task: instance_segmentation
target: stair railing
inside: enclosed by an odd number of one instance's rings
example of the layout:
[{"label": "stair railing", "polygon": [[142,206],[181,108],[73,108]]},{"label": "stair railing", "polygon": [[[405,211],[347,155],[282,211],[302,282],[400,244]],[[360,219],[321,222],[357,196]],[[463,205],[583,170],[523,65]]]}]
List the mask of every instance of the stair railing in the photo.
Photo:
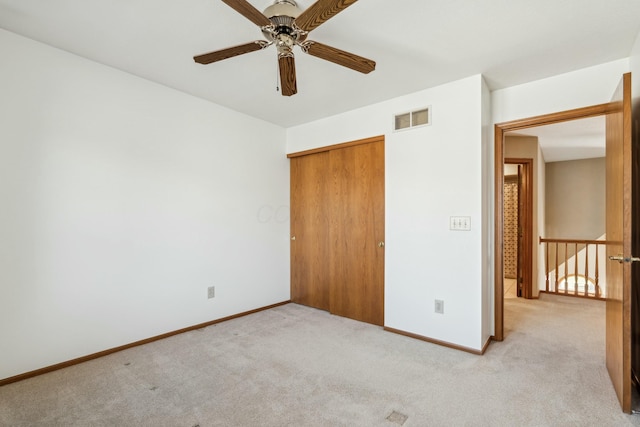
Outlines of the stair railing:
[{"label": "stair railing", "polygon": [[557,294],[585,297],[595,299],[604,299],[606,295],[606,286],[602,286],[601,274],[605,264],[600,265],[600,261],[605,259],[606,240],[553,239],[539,237],[540,244],[545,244],[545,292]]}]

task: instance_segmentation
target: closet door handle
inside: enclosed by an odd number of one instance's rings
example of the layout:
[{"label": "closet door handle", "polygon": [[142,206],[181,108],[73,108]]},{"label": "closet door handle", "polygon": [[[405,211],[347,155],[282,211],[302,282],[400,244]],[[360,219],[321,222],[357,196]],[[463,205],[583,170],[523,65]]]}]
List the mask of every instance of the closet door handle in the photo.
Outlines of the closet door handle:
[{"label": "closet door handle", "polygon": [[382,248],[386,245],[385,244],[384,241],[380,241],[378,244],[379,247]]}]

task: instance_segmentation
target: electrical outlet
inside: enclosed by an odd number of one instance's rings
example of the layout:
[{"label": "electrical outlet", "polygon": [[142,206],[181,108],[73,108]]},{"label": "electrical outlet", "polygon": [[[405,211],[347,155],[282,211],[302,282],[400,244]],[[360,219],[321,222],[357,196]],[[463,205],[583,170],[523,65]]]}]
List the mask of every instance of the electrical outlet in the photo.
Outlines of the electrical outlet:
[{"label": "electrical outlet", "polygon": [[210,286],[209,288],[208,286],[208,299],[214,298],[215,296],[215,288],[214,286]]},{"label": "electrical outlet", "polygon": [[442,314],[444,314],[444,301],[442,300],[437,300],[436,298],[434,306],[434,309],[435,313]]}]

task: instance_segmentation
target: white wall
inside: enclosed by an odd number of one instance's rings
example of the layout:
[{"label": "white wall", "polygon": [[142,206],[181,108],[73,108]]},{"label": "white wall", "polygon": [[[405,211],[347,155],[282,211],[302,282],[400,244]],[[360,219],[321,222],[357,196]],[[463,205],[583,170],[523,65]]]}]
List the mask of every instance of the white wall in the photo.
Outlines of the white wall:
[{"label": "white wall", "polygon": [[[632,51],[630,59],[630,69],[632,73],[632,91],[634,99],[634,105],[640,105],[640,85],[640,31],[636,38]],[[637,123],[636,126],[640,125],[640,123]]]},{"label": "white wall", "polygon": [[[0,30],[0,201],[0,379],[8,377],[189,326],[289,299],[288,176],[284,129]],[[207,300],[207,286],[216,285],[216,298]]]},{"label": "white wall", "polygon": [[[538,144],[536,180],[537,193],[538,197],[537,203],[537,235],[533,236],[537,251],[537,273],[534,272],[534,277],[537,277],[538,290],[532,289],[534,297],[538,295],[540,290],[546,290],[546,279],[545,250],[544,245],[539,244],[539,238],[544,233],[546,221],[546,166],[540,145]],[[535,281],[532,286],[535,288]]]},{"label": "white wall", "polygon": [[545,210],[546,218],[545,228],[541,231],[542,237],[564,239],[596,239],[605,233],[606,223],[605,217],[606,211],[606,157],[572,160],[547,163],[545,167],[547,179],[545,199],[547,205]]},{"label": "white wall", "polygon": [[590,106],[609,102],[623,74],[629,71],[629,59],[623,59],[611,62],[540,80],[492,92],[493,122],[499,123]]},{"label": "white wall", "polygon": [[[482,173],[482,107],[483,81],[480,74],[472,77],[293,128],[287,129],[287,151],[294,152],[384,134],[386,138],[385,326],[477,350],[482,348],[483,277],[488,274],[482,271],[482,207],[483,182]],[[394,114],[424,107],[432,107],[432,126],[392,133],[392,119]],[[472,231],[449,231],[449,216],[471,216]],[[444,314],[434,314],[434,299],[444,300]]]},{"label": "white wall", "polygon": [[495,325],[494,298],[495,277],[494,260],[494,236],[495,232],[494,199],[494,150],[491,97],[489,88],[483,78],[482,91],[482,187],[483,218],[482,223],[483,228],[482,241],[483,288],[482,295],[482,343],[486,343],[494,333]]}]

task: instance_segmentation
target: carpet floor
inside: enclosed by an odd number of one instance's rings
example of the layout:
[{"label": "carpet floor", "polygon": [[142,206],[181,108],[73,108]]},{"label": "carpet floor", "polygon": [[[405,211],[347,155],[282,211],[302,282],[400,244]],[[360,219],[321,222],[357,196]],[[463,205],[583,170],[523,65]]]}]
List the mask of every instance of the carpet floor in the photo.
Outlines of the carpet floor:
[{"label": "carpet floor", "polygon": [[394,334],[377,327],[299,305],[290,304],[141,346],[0,388],[0,426],[386,426],[617,426],[640,425],[640,416],[622,414],[605,367],[604,302],[542,294],[540,300],[505,299],[505,342],[491,344],[483,357]]}]

